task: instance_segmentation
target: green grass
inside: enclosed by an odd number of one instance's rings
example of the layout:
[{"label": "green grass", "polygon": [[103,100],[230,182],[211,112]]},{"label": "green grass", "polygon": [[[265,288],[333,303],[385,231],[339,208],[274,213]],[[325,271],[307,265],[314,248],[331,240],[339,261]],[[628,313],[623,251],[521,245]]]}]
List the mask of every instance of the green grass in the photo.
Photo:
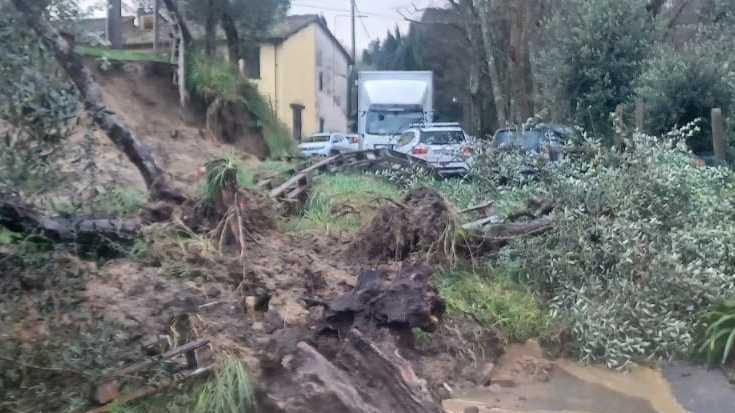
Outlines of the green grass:
[{"label": "green grass", "polygon": [[213,379],[206,383],[199,394],[193,412],[196,413],[247,413],[253,411],[253,387],[251,383],[244,363],[235,359],[226,359],[221,368]]},{"label": "green grass", "polygon": [[114,49],[110,49],[101,47],[81,46],[76,46],[76,52],[84,56],[106,59],[112,61],[141,61],[164,62],[169,62],[168,55],[167,53],[163,52],[156,53],[152,51],[138,50]]},{"label": "green grass", "polygon": [[293,231],[356,231],[380,206],[380,199],[397,200],[401,194],[397,188],[381,179],[370,175],[326,175],[317,178],[317,182],[313,185],[311,194],[306,204],[302,215],[291,222],[289,226]]},{"label": "green grass", "polygon": [[217,371],[214,376],[202,384],[201,381],[188,384],[181,384],[175,388],[163,393],[125,404],[115,404],[110,407],[110,413],[247,413],[254,412],[253,387],[245,366],[241,361],[234,359],[227,359]]},{"label": "green grass", "polygon": [[504,275],[493,276],[475,273],[468,270],[461,270],[449,272],[440,273],[435,277],[441,295],[446,301],[449,312],[459,315],[471,315],[483,324],[495,327],[502,331],[510,340],[521,342],[533,337],[538,337],[544,333],[548,325],[548,321],[535,297],[521,286]]}]

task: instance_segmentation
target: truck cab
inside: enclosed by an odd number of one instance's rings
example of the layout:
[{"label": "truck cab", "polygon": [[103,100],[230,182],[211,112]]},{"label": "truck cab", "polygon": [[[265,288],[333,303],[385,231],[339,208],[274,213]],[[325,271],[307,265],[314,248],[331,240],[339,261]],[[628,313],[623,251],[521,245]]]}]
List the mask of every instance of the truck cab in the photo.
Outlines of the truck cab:
[{"label": "truck cab", "polygon": [[393,149],[397,144],[401,133],[412,124],[430,122],[433,116],[433,74],[429,71],[363,71],[358,74],[358,101],[359,105],[358,122],[358,132],[362,137],[363,149],[388,148]]}]

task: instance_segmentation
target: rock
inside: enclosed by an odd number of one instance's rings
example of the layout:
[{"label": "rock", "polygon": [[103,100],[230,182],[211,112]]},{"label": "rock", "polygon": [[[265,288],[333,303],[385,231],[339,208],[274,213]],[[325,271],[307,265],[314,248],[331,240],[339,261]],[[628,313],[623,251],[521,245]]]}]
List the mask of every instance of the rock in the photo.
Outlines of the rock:
[{"label": "rock", "polygon": [[467,407],[464,409],[464,413],[478,413],[480,412],[479,407],[475,406],[469,406],[471,407]]},{"label": "rock", "polygon": [[169,337],[165,335],[152,335],[144,338],[141,343],[141,346],[144,353],[149,356],[153,356],[161,354],[171,348],[171,343]]},{"label": "rock", "polygon": [[516,387],[518,383],[514,380],[510,378],[495,378],[491,380],[491,384],[506,388]]},{"label": "rock", "polygon": [[216,287],[212,286],[207,289],[206,293],[209,298],[215,298],[220,296],[221,295],[221,291]]},{"label": "rock", "polygon": [[120,383],[116,380],[112,380],[104,383],[97,388],[93,396],[93,401],[100,405],[103,405],[109,403],[114,400],[120,396]]},{"label": "rock", "polygon": [[23,272],[20,276],[21,287],[26,290],[41,290],[44,288],[45,280],[45,276],[39,273],[33,272]]},{"label": "rock", "polygon": [[268,334],[271,334],[275,331],[281,329],[285,327],[285,323],[283,318],[278,311],[271,309],[266,312],[263,320],[265,332]]},{"label": "rock", "polygon": [[246,296],[244,300],[245,306],[245,310],[247,314],[253,314],[255,313],[255,309],[257,302],[257,297],[253,296]]},{"label": "rock", "polygon": [[483,386],[487,386],[491,384],[492,380],[492,376],[495,366],[493,362],[488,362],[483,365],[481,369],[477,372],[476,381],[477,384]]}]

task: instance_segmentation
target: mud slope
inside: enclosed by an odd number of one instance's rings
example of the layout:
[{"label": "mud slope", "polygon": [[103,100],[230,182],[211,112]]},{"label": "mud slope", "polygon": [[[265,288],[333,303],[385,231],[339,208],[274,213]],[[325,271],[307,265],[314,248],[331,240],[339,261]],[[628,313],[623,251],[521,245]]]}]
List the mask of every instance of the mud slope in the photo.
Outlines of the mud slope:
[{"label": "mud slope", "polygon": [[[187,186],[196,183],[197,169],[209,160],[237,150],[233,146],[217,143],[208,138],[204,125],[204,117],[185,122],[180,115],[177,89],[172,80],[172,66],[162,63],[134,63],[116,64],[102,71],[100,62],[91,60],[86,63],[93,72],[95,79],[101,87],[105,104],[123,120],[132,130],[136,132],[144,143],[152,148],[156,159],[165,170],[170,173],[177,184]],[[119,158],[113,147],[100,150],[102,159],[111,156]],[[98,136],[99,143],[105,146],[112,146],[103,136]],[[130,166],[117,164],[114,166],[130,170]],[[243,156],[250,156],[238,151]]]}]

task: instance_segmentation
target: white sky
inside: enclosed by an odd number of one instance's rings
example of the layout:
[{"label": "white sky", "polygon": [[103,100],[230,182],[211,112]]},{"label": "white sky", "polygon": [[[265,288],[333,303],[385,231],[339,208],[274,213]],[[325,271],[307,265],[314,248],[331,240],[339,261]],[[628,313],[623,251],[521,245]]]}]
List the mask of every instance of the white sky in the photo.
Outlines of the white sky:
[{"label": "white sky", "polygon": [[[420,9],[430,6],[439,6],[445,4],[444,0],[357,0],[358,14],[363,16],[357,22],[356,33],[358,50],[365,49],[372,39],[385,37],[387,30],[392,30],[397,24],[404,32],[408,26],[401,14],[411,18],[419,18],[421,14]],[[350,14],[350,0],[291,0],[293,4],[289,14],[322,14],[338,39],[349,49],[351,43]],[[105,4],[105,0],[81,0],[80,4],[85,7]],[[125,8],[123,14],[133,14],[135,9]],[[135,4],[135,0],[125,0],[124,3]],[[101,6],[96,15],[104,15]]]}]

